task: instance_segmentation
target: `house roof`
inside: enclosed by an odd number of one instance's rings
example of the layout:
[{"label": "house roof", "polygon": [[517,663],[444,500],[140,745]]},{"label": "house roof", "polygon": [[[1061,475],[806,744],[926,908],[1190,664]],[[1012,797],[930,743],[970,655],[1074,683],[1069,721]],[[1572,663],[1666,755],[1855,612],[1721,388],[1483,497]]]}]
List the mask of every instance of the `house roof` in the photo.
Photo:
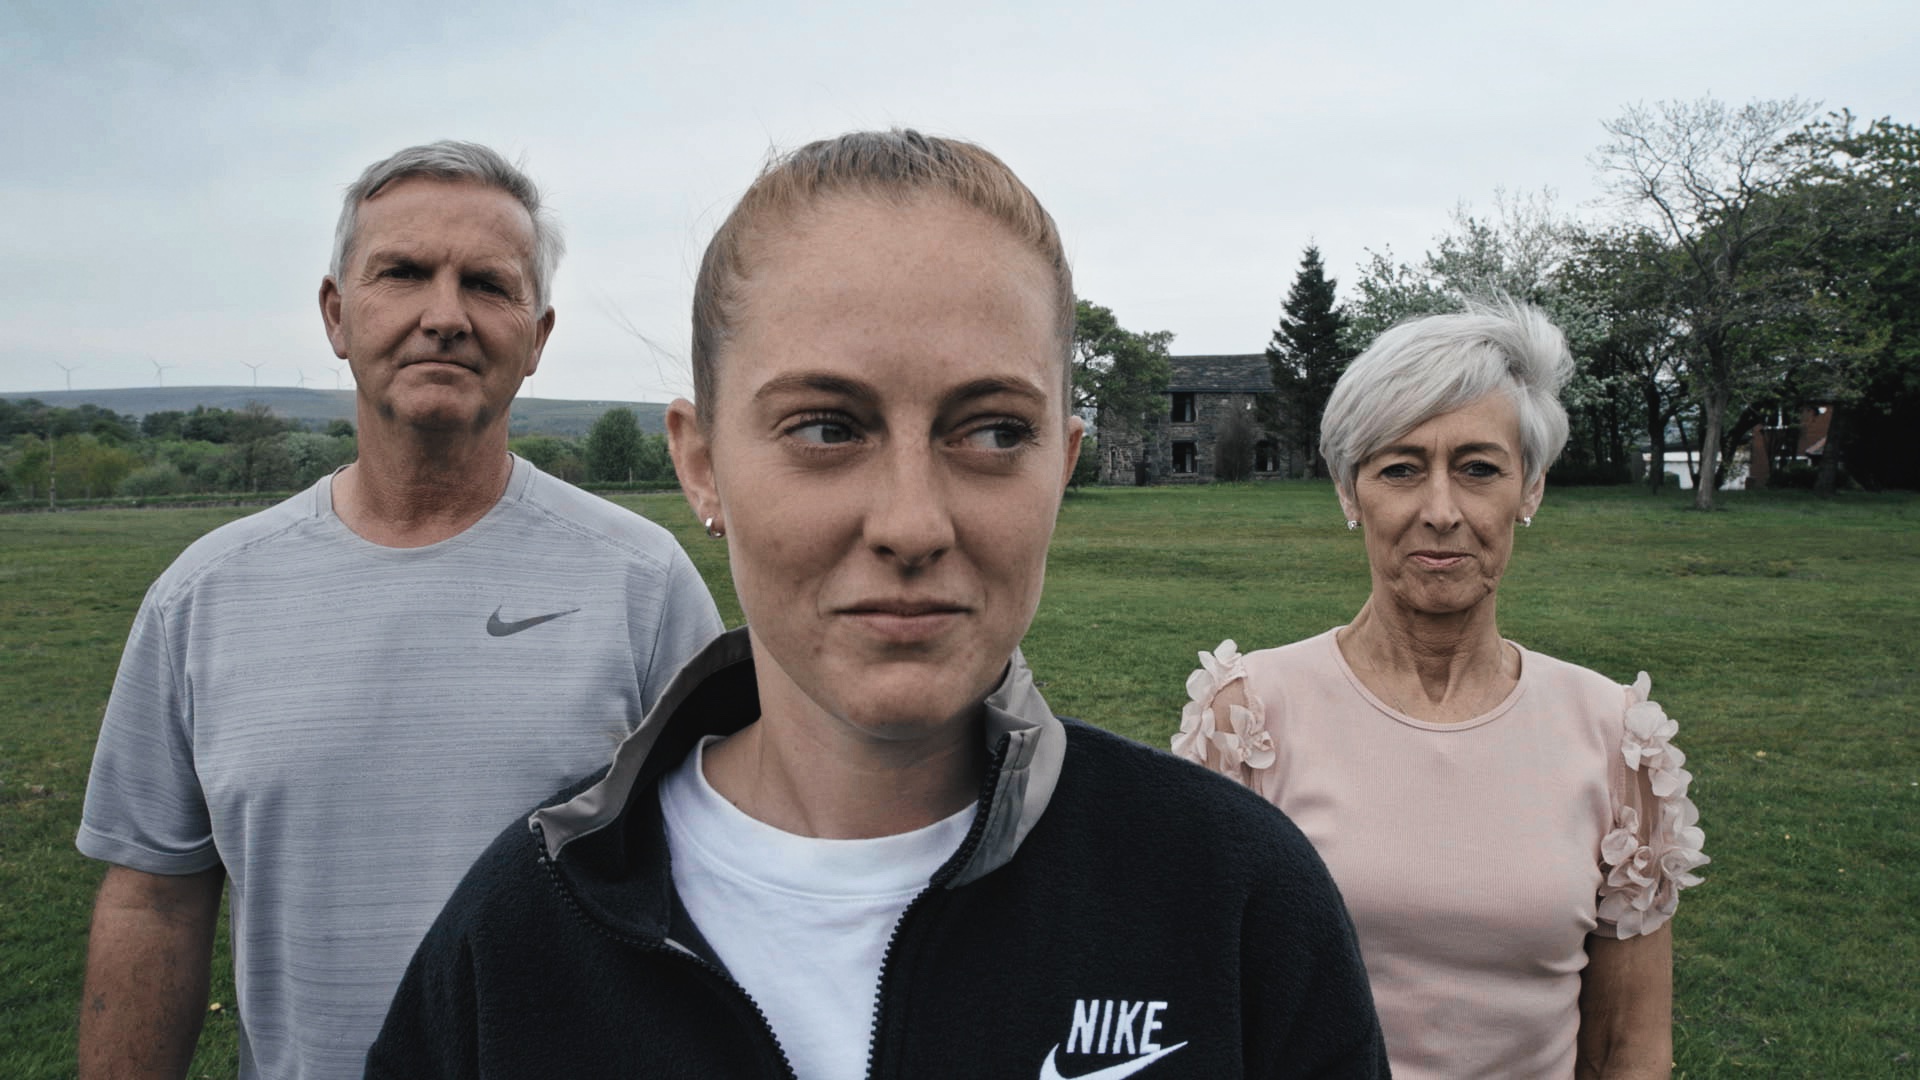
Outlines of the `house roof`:
[{"label": "house roof", "polygon": [[1260,393],[1273,391],[1271,370],[1264,352],[1252,354],[1172,356],[1169,392]]}]

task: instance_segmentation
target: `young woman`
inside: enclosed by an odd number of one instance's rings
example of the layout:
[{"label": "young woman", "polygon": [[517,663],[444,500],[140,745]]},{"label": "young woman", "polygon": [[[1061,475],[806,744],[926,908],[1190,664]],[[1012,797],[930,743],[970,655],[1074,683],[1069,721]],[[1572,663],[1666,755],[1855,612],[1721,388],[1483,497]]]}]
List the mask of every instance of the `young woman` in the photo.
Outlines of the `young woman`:
[{"label": "young woman", "polygon": [[604,774],[513,826],[477,865],[420,948],[370,1058],[369,1076],[876,1077],[1383,1076],[1385,1058],[1352,931],[1324,867],[1279,811],[1203,770],[1050,713],[1017,649],[1040,599],[1049,539],[1082,434],[1068,407],[1071,279],[1052,219],[999,159],[968,144],[899,131],[853,134],[807,146],[767,167],[711,241],[696,283],[693,354],[696,401],[673,404],[668,423],[678,475],[709,536],[725,542],[746,623],[691,662]]}]

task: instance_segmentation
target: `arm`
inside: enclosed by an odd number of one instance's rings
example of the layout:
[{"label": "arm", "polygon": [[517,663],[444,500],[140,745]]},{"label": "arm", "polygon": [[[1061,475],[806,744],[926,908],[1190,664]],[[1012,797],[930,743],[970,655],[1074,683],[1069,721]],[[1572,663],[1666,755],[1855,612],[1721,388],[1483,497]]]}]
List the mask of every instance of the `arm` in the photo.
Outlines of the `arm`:
[{"label": "arm", "polygon": [[1645,935],[1619,940],[1594,935],[1587,938],[1588,964],[1582,976],[1576,1070],[1579,1080],[1668,1078],[1672,1061],[1672,995],[1671,924]]},{"label": "arm", "polygon": [[1173,755],[1195,762],[1252,789],[1274,802],[1273,793],[1265,789],[1263,772],[1276,762],[1274,739],[1265,729],[1266,706],[1248,686],[1246,668],[1234,642],[1228,639],[1211,654],[1199,654],[1203,666],[1188,677],[1186,688],[1189,700],[1182,710],[1180,728],[1171,740]]},{"label": "arm", "polygon": [[180,876],[152,874],[116,865],[109,867],[97,896],[92,920],[78,1038],[80,1080],[185,1076],[205,1014],[214,934],[225,877],[222,866]]}]

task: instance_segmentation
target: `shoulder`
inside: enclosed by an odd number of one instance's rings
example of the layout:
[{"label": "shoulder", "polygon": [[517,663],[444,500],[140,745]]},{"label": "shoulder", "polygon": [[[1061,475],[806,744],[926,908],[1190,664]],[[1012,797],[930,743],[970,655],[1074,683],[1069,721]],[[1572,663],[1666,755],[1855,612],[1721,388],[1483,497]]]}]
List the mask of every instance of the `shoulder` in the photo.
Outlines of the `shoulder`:
[{"label": "shoulder", "polygon": [[1302,679],[1326,676],[1336,669],[1335,637],[1338,627],[1280,646],[1256,650],[1243,655],[1241,661],[1247,679],[1256,689],[1279,688]]},{"label": "shoulder", "polygon": [[520,505],[546,528],[578,545],[664,573],[688,559],[673,536],[662,526],[634,512],[541,471],[527,463],[530,479],[519,499]]},{"label": "shoulder", "polygon": [[1621,722],[1629,703],[1628,688],[1600,673],[1585,667],[1515,645],[1522,650],[1523,674],[1530,693],[1537,693],[1560,708],[1573,708],[1596,721],[1616,726]]},{"label": "shoulder", "polygon": [[1185,848],[1207,859],[1226,854],[1234,860],[1273,861],[1275,866],[1302,863],[1318,868],[1318,860],[1304,836],[1284,813],[1258,794],[1202,766],[1074,720],[1062,720],[1068,735],[1068,752],[1058,796],[1068,801],[1067,814],[1090,812],[1100,818],[1104,827],[1127,833],[1136,844],[1156,841]]},{"label": "shoulder", "polygon": [[300,535],[318,519],[316,485],[266,509],[217,527],[192,542],[155,581],[149,595],[150,599],[164,605],[187,593],[224,567]]}]

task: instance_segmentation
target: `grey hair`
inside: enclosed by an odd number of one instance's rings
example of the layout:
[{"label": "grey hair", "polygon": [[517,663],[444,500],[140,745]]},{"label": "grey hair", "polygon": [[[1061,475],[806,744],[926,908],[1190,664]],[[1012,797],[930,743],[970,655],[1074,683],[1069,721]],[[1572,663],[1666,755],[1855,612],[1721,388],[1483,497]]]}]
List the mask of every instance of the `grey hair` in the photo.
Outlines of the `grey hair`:
[{"label": "grey hair", "polygon": [[1463,312],[1414,318],[1391,327],[1348,367],[1335,386],[1322,417],[1320,448],[1340,491],[1351,494],[1361,464],[1394,439],[1434,417],[1462,408],[1497,390],[1510,394],[1518,416],[1525,481],[1530,487],[1559,455],[1568,439],[1569,422],[1558,396],[1573,374],[1573,361],[1563,333],[1539,308],[1508,299],[1469,303]]},{"label": "grey hair", "polygon": [[503,191],[522,203],[532,222],[534,239],[533,270],[536,315],[544,315],[550,306],[552,279],[566,246],[557,219],[544,207],[538,187],[520,168],[489,147],[475,142],[443,140],[409,147],[367,167],[346,192],[336,228],[329,274],[339,283],[356,239],[359,206],[388,186],[409,177],[425,176],[443,180],[474,182]]}]

